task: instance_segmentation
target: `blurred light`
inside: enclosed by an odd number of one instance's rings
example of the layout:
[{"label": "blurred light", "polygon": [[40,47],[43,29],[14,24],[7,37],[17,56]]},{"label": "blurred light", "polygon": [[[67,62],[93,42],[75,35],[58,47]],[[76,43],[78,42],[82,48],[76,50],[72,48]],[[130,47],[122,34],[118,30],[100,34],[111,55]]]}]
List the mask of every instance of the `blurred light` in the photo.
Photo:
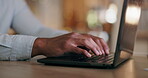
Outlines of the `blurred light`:
[{"label": "blurred light", "polygon": [[129,24],[135,25],[138,24],[140,17],[141,12],[141,8],[138,6],[131,5],[127,7],[126,15],[125,22]]},{"label": "blurred light", "polygon": [[105,18],[106,22],[111,23],[115,23],[117,19],[117,6],[114,4],[110,4],[109,7],[106,12]]},{"label": "blurred light", "polygon": [[96,27],[98,22],[97,13],[95,10],[89,10],[87,17],[87,21],[89,28],[93,28]]},{"label": "blurred light", "polygon": [[105,14],[106,10],[101,10],[99,14],[99,17],[98,17],[101,23],[105,23],[106,22],[105,19]]}]

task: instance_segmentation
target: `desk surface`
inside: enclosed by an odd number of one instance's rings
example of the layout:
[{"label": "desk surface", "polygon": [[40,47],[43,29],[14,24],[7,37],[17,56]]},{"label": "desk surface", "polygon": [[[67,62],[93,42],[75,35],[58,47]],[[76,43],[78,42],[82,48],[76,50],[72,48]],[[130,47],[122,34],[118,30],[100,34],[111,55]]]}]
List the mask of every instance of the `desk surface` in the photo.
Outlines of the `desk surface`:
[{"label": "desk surface", "polygon": [[38,63],[34,60],[30,61],[19,61],[15,62],[5,61],[0,61],[0,78],[48,78],[46,77],[51,78],[148,78],[148,71],[145,71],[144,68],[148,68],[148,61],[147,57],[144,57],[140,56],[138,57],[134,57],[123,64],[117,68],[115,69],[101,69],[85,68],[71,67],[53,66],[46,66],[42,64]]}]

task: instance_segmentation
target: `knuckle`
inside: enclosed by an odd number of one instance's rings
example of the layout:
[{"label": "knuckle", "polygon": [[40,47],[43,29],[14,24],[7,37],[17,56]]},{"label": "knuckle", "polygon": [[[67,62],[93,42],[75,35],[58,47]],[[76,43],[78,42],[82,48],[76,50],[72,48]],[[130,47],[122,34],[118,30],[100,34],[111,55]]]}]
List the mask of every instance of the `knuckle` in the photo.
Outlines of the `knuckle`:
[{"label": "knuckle", "polygon": [[104,39],[99,37],[99,40],[104,40]]},{"label": "knuckle", "polygon": [[92,36],[89,34],[84,34],[86,33],[82,34],[84,36],[88,38]]},{"label": "knuckle", "polygon": [[104,49],[108,49],[109,51],[109,47],[107,46],[105,46]]},{"label": "knuckle", "polygon": [[93,39],[90,37],[87,38],[88,41],[92,41]]},{"label": "knuckle", "polygon": [[98,44],[102,44],[99,42],[101,41],[97,39],[96,41]]},{"label": "knuckle", "polygon": [[86,44],[88,44],[88,40],[87,39],[83,39],[83,42]]},{"label": "knuckle", "polygon": [[70,33],[72,36],[79,35],[79,33],[73,32]]},{"label": "knuckle", "polygon": [[85,39],[90,42],[92,42],[94,40],[90,37],[88,35]]},{"label": "knuckle", "polygon": [[69,35],[70,38],[74,38],[78,36],[79,34],[80,33],[73,32],[72,31]]},{"label": "knuckle", "polygon": [[104,43],[105,42],[103,38],[100,38],[100,42],[101,41]]},{"label": "knuckle", "polygon": [[103,49],[104,48],[99,48],[99,51],[102,51]]},{"label": "knuckle", "polygon": [[86,34],[87,38],[92,39],[91,35],[87,34],[87,36]]},{"label": "knuckle", "polygon": [[90,46],[90,47],[94,52],[96,49],[96,47]]},{"label": "knuckle", "polygon": [[97,50],[101,50],[101,48],[99,47],[97,47]]}]

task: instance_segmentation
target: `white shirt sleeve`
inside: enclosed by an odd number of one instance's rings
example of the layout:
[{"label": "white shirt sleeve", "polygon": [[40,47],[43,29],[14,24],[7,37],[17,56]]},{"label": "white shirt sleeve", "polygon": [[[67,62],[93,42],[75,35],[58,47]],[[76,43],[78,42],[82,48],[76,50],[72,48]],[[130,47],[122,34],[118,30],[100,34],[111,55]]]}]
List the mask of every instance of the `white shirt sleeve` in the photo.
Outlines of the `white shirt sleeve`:
[{"label": "white shirt sleeve", "polygon": [[30,35],[38,37],[47,37],[45,38],[49,37],[48,38],[57,36],[67,33],[66,31],[62,31],[56,30],[51,29],[44,26],[43,25],[32,13],[26,4],[23,0],[17,0],[15,4],[16,5],[16,9],[14,15],[12,25],[12,29],[13,27],[15,31],[20,34],[26,35]]},{"label": "white shirt sleeve", "polygon": [[31,58],[31,54],[33,45],[34,42],[37,37],[44,37],[48,38],[58,36],[69,32],[63,31],[59,31],[51,29],[48,28],[42,25],[39,20],[36,19],[36,18],[31,12],[27,6],[24,0],[14,0],[14,14],[12,18],[12,27],[18,34],[22,34],[20,35],[14,35],[0,34],[0,60],[25,60]]},{"label": "white shirt sleeve", "polygon": [[25,60],[31,58],[32,47],[35,39],[36,39],[36,37],[21,35],[14,35],[0,34],[0,60],[12,60],[10,61],[19,60]]}]

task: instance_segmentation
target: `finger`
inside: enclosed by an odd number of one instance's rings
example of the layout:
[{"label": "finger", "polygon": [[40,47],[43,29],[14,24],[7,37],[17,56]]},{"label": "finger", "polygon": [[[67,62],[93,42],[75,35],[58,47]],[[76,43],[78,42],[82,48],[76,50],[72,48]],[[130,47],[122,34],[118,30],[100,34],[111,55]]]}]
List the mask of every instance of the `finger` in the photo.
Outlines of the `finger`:
[{"label": "finger", "polygon": [[105,54],[105,52],[102,45],[100,41],[100,38],[93,36],[92,36],[94,41],[95,41],[98,46],[98,51],[99,49],[101,53],[104,54]]},{"label": "finger", "polygon": [[87,40],[89,39],[85,40],[83,43],[83,47],[84,45],[86,47],[92,51],[97,55],[102,55],[102,53],[98,51],[100,50],[97,50],[97,46],[98,47],[96,43],[91,39]]},{"label": "finger", "polygon": [[107,44],[104,40],[104,39],[93,36],[92,36],[94,40],[95,42],[96,40],[96,42],[100,48],[101,52],[105,54],[109,54],[109,49]]},{"label": "finger", "polygon": [[104,39],[101,38],[100,41],[106,54],[109,54],[109,48],[107,44],[104,40]]},{"label": "finger", "polygon": [[98,39],[94,38],[96,39],[94,40],[98,46],[98,50],[100,50],[100,51],[104,56],[105,53],[102,45],[101,44],[100,40],[97,38]]},{"label": "finger", "polygon": [[72,49],[74,50],[73,51],[79,54],[83,54],[88,57],[91,57],[91,54],[87,51],[85,49],[81,49],[81,48],[76,47]]}]

